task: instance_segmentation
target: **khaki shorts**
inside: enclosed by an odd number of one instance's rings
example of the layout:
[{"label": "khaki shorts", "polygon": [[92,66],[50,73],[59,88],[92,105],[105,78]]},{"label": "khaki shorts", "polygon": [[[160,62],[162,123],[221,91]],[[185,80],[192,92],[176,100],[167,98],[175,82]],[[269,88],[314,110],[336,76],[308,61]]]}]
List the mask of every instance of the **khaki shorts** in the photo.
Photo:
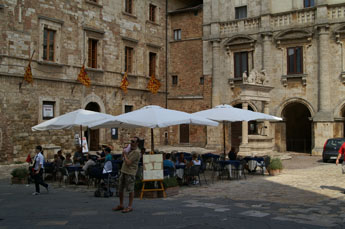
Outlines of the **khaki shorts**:
[{"label": "khaki shorts", "polygon": [[135,175],[131,175],[123,173],[121,173],[119,180],[119,191],[122,192],[123,192],[124,189],[126,189],[126,192],[134,192],[135,179]]}]

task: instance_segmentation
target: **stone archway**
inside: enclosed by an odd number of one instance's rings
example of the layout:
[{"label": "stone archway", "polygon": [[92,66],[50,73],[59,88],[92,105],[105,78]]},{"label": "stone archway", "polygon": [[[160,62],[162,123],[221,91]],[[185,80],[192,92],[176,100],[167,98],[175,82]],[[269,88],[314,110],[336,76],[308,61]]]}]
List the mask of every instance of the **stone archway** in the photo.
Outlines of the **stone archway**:
[{"label": "stone archway", "polygon": [[[89,147],[91,151],[95,151],[99,150],[100,137],[99,130],[94,130],[88,129],[84,134],[88,140],[89,144]],[[86,105],[85,110],[95,111],[96,112],[100,112],[100,106],[95,102],[91,102]]]},{"label": "stone archway", "polygon": [[307,106],[301,103],[297,102],[291,102],[286,105],[282,111],[282,116],[284,118],[286,125],[286,147],[287,151],[292,151],[299,152],[310,153],[312,148],[312,122],[310,119],[311,113]]}]

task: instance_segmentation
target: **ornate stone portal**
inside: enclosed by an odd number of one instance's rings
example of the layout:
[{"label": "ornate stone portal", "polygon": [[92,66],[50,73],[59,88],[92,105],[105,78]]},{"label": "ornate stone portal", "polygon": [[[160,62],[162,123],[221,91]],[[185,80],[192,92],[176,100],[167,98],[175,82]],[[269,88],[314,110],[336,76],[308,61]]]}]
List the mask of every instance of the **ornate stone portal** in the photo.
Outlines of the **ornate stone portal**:
[{"label": "ornate stone portal", "polygon": [[[260,70],[252,69],[247,77],[246,71],[243,75],[242,81],[238,81],[235,83],[234,79],[228,79],[232,89],[236,89],[240,91],[234,101],[242,101],[242,109],[248,109],[248,103],[262,103],[262,111],[257,112],[269,113],[268,105],[270,101],[270,97],[269,93],[274,88],[268,85],[269,81],[265,73],[266,72],[264,69]],[[239,155],[252,155],[272,153],[274,144],[273,139],[270,133],[270,125],[269,121],[265,121],[259,124],[263,131],[259,131],[259,133],[252,135],[248,135],[248,122],[242,122],[242,141],[239,148]]]}]

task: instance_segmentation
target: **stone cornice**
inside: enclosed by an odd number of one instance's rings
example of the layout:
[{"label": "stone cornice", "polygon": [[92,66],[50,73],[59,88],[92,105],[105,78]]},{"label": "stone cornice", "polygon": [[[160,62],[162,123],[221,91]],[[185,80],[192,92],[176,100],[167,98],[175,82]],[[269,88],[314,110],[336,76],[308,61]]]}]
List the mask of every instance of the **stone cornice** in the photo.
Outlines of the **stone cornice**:
[{"label": "stone cornice", "polygon": [[103,35],[105,32],[103,29],[98,29],[86,26],[83,26],[83,30],[90,32],[101,34]]},{"label": "stone cornice", "polygon": [[121,39],[129,42],[136,43],[136,44],[140,41],[136,39],[123,36],[121,36]]},{"label": "stone cornice", "polygon": [[63,25],[64,23],[64,21],[59,19],[49,17],[41,15],[38,15],[38,19],[43,20],[45,20],[56,23]]}]

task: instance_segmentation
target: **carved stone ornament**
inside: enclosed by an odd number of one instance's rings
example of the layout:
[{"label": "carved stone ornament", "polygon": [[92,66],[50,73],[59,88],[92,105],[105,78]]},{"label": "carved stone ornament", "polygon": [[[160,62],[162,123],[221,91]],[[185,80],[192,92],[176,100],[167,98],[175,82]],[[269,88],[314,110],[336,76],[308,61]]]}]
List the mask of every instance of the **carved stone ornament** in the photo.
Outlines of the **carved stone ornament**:
[{"label": "carved stone ornament", "polygon": [[266,85],[270,82],[269,81],[266,76],[266,72],[265,69],[260,70],[260,72],[255,69],[252,69],[248,76],[246,71],[245,71],[242,76],[244,85],[245,84],[253,84],[262,85]]}]

